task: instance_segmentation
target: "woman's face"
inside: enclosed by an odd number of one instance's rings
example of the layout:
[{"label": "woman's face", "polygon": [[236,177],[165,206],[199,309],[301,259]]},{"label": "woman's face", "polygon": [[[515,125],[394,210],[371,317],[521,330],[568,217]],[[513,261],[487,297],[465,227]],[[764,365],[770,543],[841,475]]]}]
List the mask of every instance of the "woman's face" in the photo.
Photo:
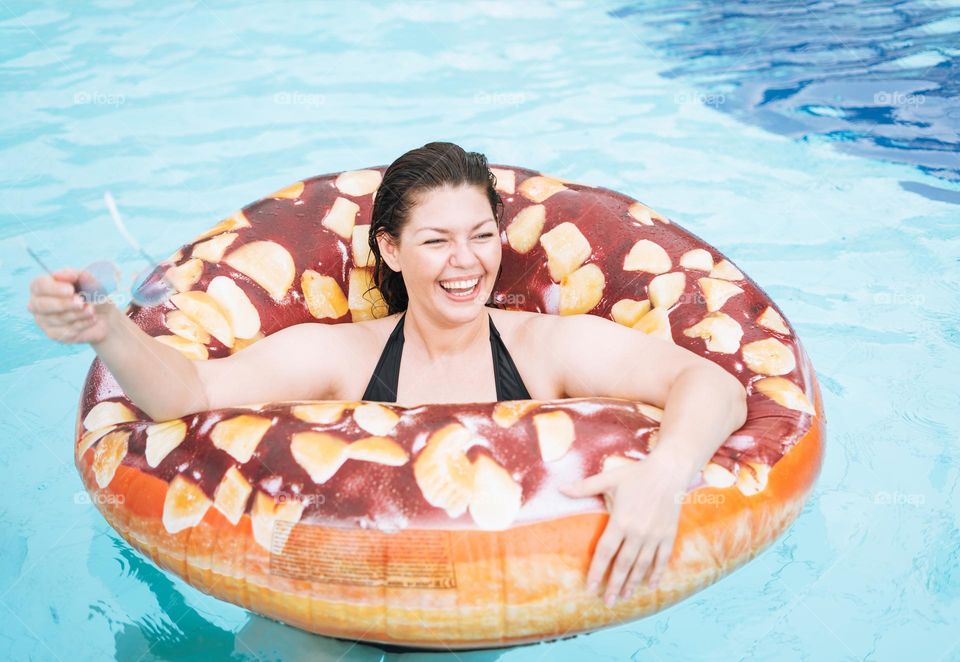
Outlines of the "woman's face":
[{"label": "woman's face", "polygon": [[[381,255],[391,269],[401,272],[411,305],[456,325],[474,319],[490,297],[500,267],[502,252],[498,226],[484,191],[475,186],[445,187],[421,195],[401,233],[399,247],[381,237],[380,242]],[[450,291],[441,285],[471,286],[465,295]]]}]

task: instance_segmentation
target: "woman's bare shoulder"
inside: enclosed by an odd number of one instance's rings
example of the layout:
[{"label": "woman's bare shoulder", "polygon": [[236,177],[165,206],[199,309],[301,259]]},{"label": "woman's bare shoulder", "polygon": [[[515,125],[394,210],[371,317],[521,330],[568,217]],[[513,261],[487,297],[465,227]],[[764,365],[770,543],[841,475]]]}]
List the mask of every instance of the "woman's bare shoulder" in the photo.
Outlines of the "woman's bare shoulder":
[{"label": "woman's bare shoulder", "polygon": [[555,315],[533,311],[517,310],[510,310],[491,308],[490,314],[499,332],[503,335],[515,337],[519,342],[534,341],[542,335],[550,332],[559,316]]}]

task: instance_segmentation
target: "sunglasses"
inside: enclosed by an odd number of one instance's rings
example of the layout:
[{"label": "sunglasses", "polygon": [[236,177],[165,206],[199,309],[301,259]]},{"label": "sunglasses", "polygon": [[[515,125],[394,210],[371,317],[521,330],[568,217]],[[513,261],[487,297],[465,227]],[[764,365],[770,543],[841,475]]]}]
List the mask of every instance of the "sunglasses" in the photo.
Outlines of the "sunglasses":
[{"label": "sunglasses", "polygon": [[[116,228],[126,241],[150,265],[134,275],[130,291],[131,301],[141,307],[159,305],[178,291],[164,275],[164,271],[158,271],[159,262],[145,252],[123,223],[111,194],[107,191],[104,195],[104,200]],[[104,301],[119,288],[121,273],[114,263],[104,260],[100,260],[87,265],[80,273],[73,289],[87,302],[99,303]],[[36,253],[24,241],[24,247],[34,260],[49,274],[54,275]]]}]

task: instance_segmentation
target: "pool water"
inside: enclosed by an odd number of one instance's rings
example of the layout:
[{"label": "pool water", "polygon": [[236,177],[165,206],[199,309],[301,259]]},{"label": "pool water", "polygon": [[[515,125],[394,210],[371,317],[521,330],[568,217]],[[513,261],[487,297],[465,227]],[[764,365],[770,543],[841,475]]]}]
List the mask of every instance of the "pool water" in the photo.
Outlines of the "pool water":
[{"label": "pool water", "polygon": [[[818,369],[828,424],[826,461],[806,510],[781,538],[757,558],[699,594],[648,618],[560,642],[447,656],[459,660],[673,659],[960,660],[960,394],[960,204],[956,67],[960,6],[944,2],[875,2],[867,13],[828,3],[731,4],[723,15],[714,3],[537,2],[464,4],[308,3],[223,5],[202,1],[170,3],[0,4],[0,191],[0,295],[4,348],[0,358],[0,552],[0,656],[4,659],[368,660],[439,657],[314,636],[205,595],[145,560],[108,527],[83,489],[72,458],[73,421],[93,349],[50,342],[25,310],[28,282],[40,272],[21,246],[23,238],[54,268],[115,258],[126,275],[143,266],[110,226],[102,194],[111,190],[131,230],[151,254],[162,256],[244,204],[305,176],[381,164],[431,140],[452,140],[499,163],[520,165],[635,196],[719,248],[780,304]],[[806,44],[792,61],[784,57],[793,42]]]}]

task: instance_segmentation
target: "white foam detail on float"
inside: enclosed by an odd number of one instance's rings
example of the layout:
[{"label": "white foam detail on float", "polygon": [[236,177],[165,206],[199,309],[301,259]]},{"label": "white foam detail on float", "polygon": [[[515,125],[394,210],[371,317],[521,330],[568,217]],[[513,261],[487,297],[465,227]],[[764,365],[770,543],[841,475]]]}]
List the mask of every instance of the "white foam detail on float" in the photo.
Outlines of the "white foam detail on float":
[{"label": "white foam detail on float", "polygon": [[560,289],[558,284],[552,282],[543,289],[543,301],[545,309],[545,313],[558,315],[559,311]]},{"label": "white foam detail on float", "polygon": [[276,498],[276,496],[282,484],[283,480],[281,476],[275,475],[268,478],[265,478],[260,481],[260,486],[263,491]]},{"label": "white foam detail on float", "polygon": [[585,478],[583,459],[578,453],[567,453],[563,458],[549,463],[550,471],[544,474],[544,481],[535,494],[524,502],[514,524],[533,521],[556,519],[559,512],[564,515],[586,512],[596,512],[603,509],[604,505],[601,497],[570,497],[559,491],[559,486],[574,483]]},{"label": "white foam detail on float", "polygon": [[585,399],[572,399],[562,401],[562,410],[571,410],[583,416],[594,414],[610,408],[611,403],[601,403]]},{"label": "white foam detail on float", "polygon": [[725,446],[732,449],[741,451],[751,449],[756,445],[756,441],[752,435],[733,435],[725,442]]}]

